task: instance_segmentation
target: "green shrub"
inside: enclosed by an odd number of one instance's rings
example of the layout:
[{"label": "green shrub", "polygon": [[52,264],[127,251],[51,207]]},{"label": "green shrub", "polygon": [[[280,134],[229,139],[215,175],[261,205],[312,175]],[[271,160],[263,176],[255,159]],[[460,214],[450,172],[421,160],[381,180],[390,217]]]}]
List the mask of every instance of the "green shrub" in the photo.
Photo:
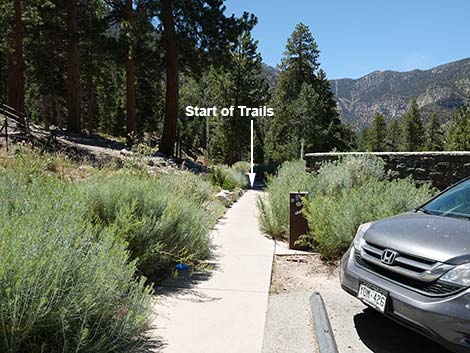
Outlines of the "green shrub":
[{"label": "green shrub", "polygon": [[110,228],[114,229],[116,236],[127,241],[131,257],[136,260],[137,266],[141,273],[153,280],[160,278],[168,274],[177,262],[184,262],[195,268],[210,255],[210,244],[209,233],[216,220],[216,215],[208,211],[205,201],[210,185],[196,187],[195,183],[206,183],[201,180],[195,180],[187,174],[175,174],[170,177],[156,178],[139,178],[135,176],[122,175],[109,178],[105,180],[101,179],[93,180],[88,184],[88,195],[87,218],[95,225],[102,229]]},{"label": "green shrub", "polygon": [[337,195],[348,189],[360,187],[362,185],[372,179],[383,180],[386,174],[384,168],[384,162],[381,158],[371,155],[365,155],[360,157],[348,156],[336,161],[324,164],[320,169],[316,178],[316,192],[327,195]]},{"label": "green shrub", "polygon": [[64,155],[59,153],[51,154],[41,154],[37,149],[32,149],[28,146],[14,146],[14,154],[5,154],[0,156],[0,171],[14,171],[17,178],[21,178],[25,183],[32,181],[35,177],[50,176],[54,176],[60,179],[66,179],[70,174],[72,170],[77,169],[75,164],[71,159]]},{"label": "green shrub", "polygon": [[219,165],[213,167],[211,171],[211,180],[212,184],[226,190],[233,191],[237,189],[241,189],[246,188],[247,184],[247,178],[238,168],[240,167],[230,167],[223,165]]},{"label": "green shrub", "polygon": [[428,200],[435,191],[428,185],[417,188],[412,179],[387,181],[383,159],[367,155],[360,157],[347,157],[335,162],[323,164],[316,176],[306,172],[304,162],[287,162],[282,165],[275,177],[268,178],[267,193],[258,199],[258,207],[260,211],[260,223],[263,231],[273,236],[282,236],[288,232],[289,210],[289,191],[309,191],[309,198],[305,202],[304,213],[310,228],[309,234],[302,237],[298,244],[308,246],[318,251],[327,259],[332,259],[341,255],[349,246],[359,225],[363,223],[383,218],[409,210]]},{"label": "green shrub", "polygon": [[201,204],[212,199],[214,193],[213,190],[213,186],[201,176],[187,171],[178,171],[167,174],[161,176],[159,181],[175,194],[184,197],[188,197]]},{"label": "green shrub", "polygon": [[242,174],[244,175],[250,172],[251,170],[250,163],[245,161],[239,161],[232,166],[232,168],[238,171]]},{"label": "green shrub", "polygon": [[371,178],[356,188],[350,188],[334,196],[319,193],[305,203],[304,214],[308,222],[309,228],[309,233],[301,238],[300,244],[309,246],[318,251],[327,259],[333,259],[340,256],[349,246],[360,224],[384,218],[410,210],[423,203],[432,196],[434,190],[427,185],[417,188],[411,178],[406,179],[389,181],[381,181],[375,178]]},{"label": "green shrub", "polygon": [[259,197],[257,202],[260,213],[260,219],[261,229],[266,233],[275,237],[281,237],[286,235],[288,231],[289,221],[289,192],[302,191],[312,192],[314,185],[314,176],[306,171],[305,161],[295,161],[293,162],[285,162],[278,170],[277,176],[268,178],[266,191],[266,195]]},{"label": "green shrub", "polygon": [[61,182],[54,178],[36,177],[27,184],[15,173],[4,172],[0,178],[0,189],[3,199],[0,208],[0,350],[5,353],[68,352],[94,353],[109,352],[133,352],[143,344],[145,331],[149,328],[150,289],[145,287],[142,280],[135,280],[135,264],[129,263],[125,243],[117,238],[108,230],[101,232],[87,224],[83,218],[84,204],[81,192],[76,186]]}]

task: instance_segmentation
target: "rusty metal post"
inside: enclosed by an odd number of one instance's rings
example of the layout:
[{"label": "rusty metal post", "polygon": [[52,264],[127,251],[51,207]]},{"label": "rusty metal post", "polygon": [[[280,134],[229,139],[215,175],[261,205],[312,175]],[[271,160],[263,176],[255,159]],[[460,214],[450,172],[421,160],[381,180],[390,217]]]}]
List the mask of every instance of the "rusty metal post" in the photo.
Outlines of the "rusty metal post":
[{"label": "rusty metal post", "polygon": [[303,207],[303,200],[301,199],[308,197],[308,192],[291,192],[289,197],[290,203],[289,235],[289,249],[300,250],[305,250],[306,248],[294,244],[299,238],[300,236],[308,233],[308,225],[307,221],[303,215],[302,211]]}]

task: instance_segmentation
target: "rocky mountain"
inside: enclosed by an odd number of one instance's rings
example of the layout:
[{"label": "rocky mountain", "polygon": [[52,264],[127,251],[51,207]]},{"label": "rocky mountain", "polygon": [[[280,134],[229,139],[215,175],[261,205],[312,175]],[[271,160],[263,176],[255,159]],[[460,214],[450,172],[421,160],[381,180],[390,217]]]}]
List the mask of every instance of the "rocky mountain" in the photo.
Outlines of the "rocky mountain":
[{"label": "rocky mountain", "polygon": [[271,89],[274,89],[278,81],[279,71],[279,70],[266,64],[262,63],[262,75],[268,84]]},{"label": "rocky mountain", "polygon": [[[463,104],[470,104],[470,58],[461,60],[446,64],[427,70],[415,70],[407,72],[387,71],[375,71],[358,79],[346,79],[332,80],[332,89],[336,96],[342,119],[348,123],[359,129],[370,124],[376,113],[382,113],[389,119],[400,118],[409,108],[411,99],[416,98],[425,119],[433,112],[437,112],[444,123],[448,121],[456,110]],[[279,72],[277,69],[263,64],[264,75],[271,87],[276,85]]]},{"label": "rocky mountain", "polygon": [[387,119],[400,118],[409,108],[411,99],[415,97],[424,117],[428,117],[433,112],[437,112],[443,121],[447,121],[462,104],[470,104],[470,58],[446,64],[427,70],[415,70],[407,72],[385,71],[375,71],[358,79],[341,79],[332,81],[332,89],[335,94],[343,120],[358,128],[369,125],[373,119],[374,115],[379,112],[385,115]]}]

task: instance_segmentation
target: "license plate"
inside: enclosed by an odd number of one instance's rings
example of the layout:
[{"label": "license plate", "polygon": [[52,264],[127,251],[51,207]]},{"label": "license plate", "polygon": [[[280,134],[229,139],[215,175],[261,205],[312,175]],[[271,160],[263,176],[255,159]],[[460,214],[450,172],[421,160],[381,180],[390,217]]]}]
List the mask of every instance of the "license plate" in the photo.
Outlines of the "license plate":
[{"label": "license plate", "polygon": [[358,298],[367,304],[371,306],[384,314],[387,301],[388,294],[384,291],[376,287],[366,283],[360,283],[358,294]]}]

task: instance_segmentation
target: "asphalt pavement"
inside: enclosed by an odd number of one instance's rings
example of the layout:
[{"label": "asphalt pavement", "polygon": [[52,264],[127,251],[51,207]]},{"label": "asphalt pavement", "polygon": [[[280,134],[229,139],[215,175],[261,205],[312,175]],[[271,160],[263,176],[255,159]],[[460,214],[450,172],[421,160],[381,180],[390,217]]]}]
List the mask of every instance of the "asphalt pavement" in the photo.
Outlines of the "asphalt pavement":
[{"label": "asphalt pavement", "polygon": [[339,353],[413,353],[417,352],[434,353],[450,353],[439,345],[387,318],[373,309],[369,308],[353,297],[342,290],[339,284],[339,278],[326,278],[318,284],[318,288],[325,302],[338,347]]}]

